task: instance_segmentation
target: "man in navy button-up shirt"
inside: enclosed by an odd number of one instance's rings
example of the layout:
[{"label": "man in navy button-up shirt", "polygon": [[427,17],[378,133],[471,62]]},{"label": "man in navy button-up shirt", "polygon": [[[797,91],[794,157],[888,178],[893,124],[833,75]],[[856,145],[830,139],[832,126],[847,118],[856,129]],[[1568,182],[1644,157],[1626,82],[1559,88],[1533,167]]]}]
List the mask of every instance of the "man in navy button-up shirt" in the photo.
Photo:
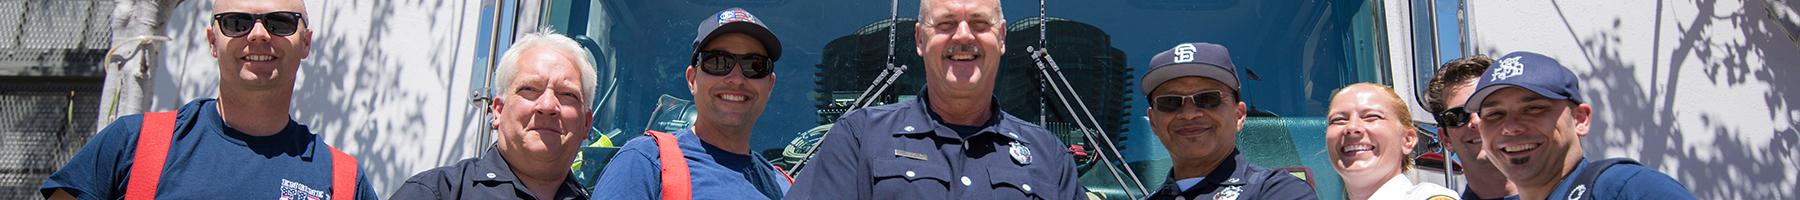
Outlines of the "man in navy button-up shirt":
[{"label": "man in navy button-up shirt", "polygon": [[999,2],[991,0],[925,0],[921,2],[919,25],[915,27],[919,53],[924,59],[927,83],[919,98],[894,104],[851,111],[843,115],[824,137],[815,154],[799,174],[795,187],[787,195],[791,199],[1083,199],[1072,156],[1061,142],[1045,129],[1031,124],[1000,111],[993,95],[994,84],[1004,46],[1005,22],[1001,15]]}]

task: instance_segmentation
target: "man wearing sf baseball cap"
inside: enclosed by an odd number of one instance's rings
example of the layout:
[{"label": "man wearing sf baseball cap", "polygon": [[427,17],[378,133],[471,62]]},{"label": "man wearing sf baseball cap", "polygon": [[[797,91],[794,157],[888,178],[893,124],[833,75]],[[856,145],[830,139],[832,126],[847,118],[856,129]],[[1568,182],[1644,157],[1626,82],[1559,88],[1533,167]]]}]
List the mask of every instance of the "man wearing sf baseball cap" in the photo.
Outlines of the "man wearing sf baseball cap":
[{"label": "man wearing sf baseball cap", "polygon": [[1225,199],[1246,196],[1250,199],[1316,199],[1315,192],[1304,181],[1280,171],[1253,165],[1242,158],[1236,147],[1236,137],[1245,119],[1245,104],[1237,97],[1240,84],[1227,49],[1221,45],[1206,43],[1183,43],[1152,57],[1151,68],[1144,76],[1139,84],[1151,103],[1151,109],[1146,110],[1153,133],[1161,142],[1173,160],[1174,165],[1170,170],[1168,180],[1147,199]]},{"label": "man wearing sf baseball cap", "polygon": [[693,59],[685,69],[685,83],[693,97],[696,114],[690,127],[668,133],[650,131],[625,143],[608,164],[595,184],[594,199],[782,199],[792,184],[791,179],[764,158],[750,150],[749,143],[754,125],[767,103],[777,77],[773,70],[774,62],[781,50],[779,42],[760,20],[742,8],[728,8],[702,19],[696,35]]},{"label": "man wearing sf baseball cap", "polygon": [[1465,103],[1466,110],[1476,115],[1482,122],[1478,131],[1485,142],[1484,147],[1496,167],[1517,186],[1521,199],[1695,199],[1684,186],[1667,175],[1645,167],[1628,158],[1589,160],[1584,158],[1580,139],[1587,135],[1592,118],[1592,107],[1584,101],[1580,94],[1578,77],[1554,59],[1541,54],[1521,51],[1507,54],[1499,59],[1479,77],[1476,93]]}]

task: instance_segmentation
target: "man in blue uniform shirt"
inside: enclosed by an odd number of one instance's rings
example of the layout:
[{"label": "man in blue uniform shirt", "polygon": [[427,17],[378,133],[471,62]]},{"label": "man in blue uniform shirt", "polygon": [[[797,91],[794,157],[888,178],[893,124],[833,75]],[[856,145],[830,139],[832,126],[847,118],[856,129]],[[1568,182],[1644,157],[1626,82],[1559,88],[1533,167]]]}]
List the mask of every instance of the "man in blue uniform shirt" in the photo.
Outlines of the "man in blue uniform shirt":
[{"label": "man in blue uniform shirt", "polygon": [[[695,38],[692,59],[685,72],[688,87],[693,96],[697,112],[692,126],[669,135],[653,135],[635,138],[627,142],[608,164],[595,184],[595,199],[780,199],[790,185],[789,179],[764,158],[750,151],[749,144],[753,128],[767,102],[776,78],[772,63],[781,56],[781,45],[775,36],[760,20],[741,8],[729,8],[703,19]],[[664,152],[658,147],[666,145],[656,137],[672,137],[678,147],[678,152]],[[671,170],[664,167],[686,169],[687,174],[660,174]],[[679,159],[663,158],[665,154]]]},{"label": "man in blue uniform shirt", "polygon": [[1466,101],[1474,92],[1477,80],[1494,60],[1486,56],[1477,55],[1453,60],[1437,69],[1435,75],[1429,83],[1424,106],[1434,115],[1439,127],[1439,134],[1445,149],[1455,153],[1462,163],[1462,174],[1467,183],[1465,189],[1461,191],[1461,200],[1518,200],[1517,189],[1494,165],[1487,152],[1482,150],[1482,141],[1478,132],[1479,121],[1463,109]]},{"label": "man in blue uniform shirt", "polygon": [[494,115],[490,125],[497,139],[494,145],[486,148],[480,156],[415,174],[404,183],[391,199],[584,199],[588,196],[569,169],[582,142],[588,135],[596,74],[588,52],[572,39],[546,29],[521,36],[502,56],[494,81],[498,89],[490,110]]},{"label": "man in blue uniform shirt", "polygon": [[[351,169],[342,173],[355,173],[354,159],[328,146],[321,137],[290,118],[291,98],[300,61],[307,56],[312,37],[303,2],[296,0],[266,1],[220,0],[215,2],[206,32],[211,55],[217,58],[219,70],[218,99],[193,99],[173,115],[143,114],[121,117],[100,131],[65,165],[45,180],[40,190],[48,199],[121,199],[127,196],[166,199],[376,199],[376,195],[360,172],[352,176],[335,172],[334,162],[346,162]],[[339,194],[339,182],[354,178],[354,194]],[[134,190],[138,186],[149,186],[142,190]]]},{"label": "man in blue uniform shirt", "polygon": [[1152,130],[1172,158],[1174,164],[1166,183],[1147,199],[1317,199],[1313,189],[1306,182],[1284,172],[1253,165],[1244,160],[1236,148],[1236,138],[1246,117],[1246,104],[1238,98],[1240,83],[1227,49],[1221,45],[1206,43],[1185,43],[1153,56],[1151,68],[1140,81],[1140,86],[1151,103],[1151,108],[1146,110]]},{"label": "man in blue uniform shirt", "polygon": [[1685,187],[1667,175],[1630,162],[1614,165],[1592,162],[1584,158],[1580,138],[1587,135],[1592,116],[1592,107],[1581,98],[1578,78],[1552,58],[1532,52],[1513,52],[1501,57],[1480,77],[1476,91],[1464,106],[1482,120],[1479,131],[1490,157],[1503,174],[1517,186],[1523,199],[1695,199]]},{"label": "man in blue uniform shirt", "polygon": [[856,110],[846,113],[827,133],[811,159],[798,175],[797,183],[788,196],[793,199],[1083,199],[1072,156],[1061,141],[1045,129],[1031,124],[1000,111],[993,95],[995,80],[1004,46],[1005,23],[997,0],[925,0],[920,3],[920,21],[915,28],[917,51],[924,58],[926,85],[918,98],[893,104]]}]

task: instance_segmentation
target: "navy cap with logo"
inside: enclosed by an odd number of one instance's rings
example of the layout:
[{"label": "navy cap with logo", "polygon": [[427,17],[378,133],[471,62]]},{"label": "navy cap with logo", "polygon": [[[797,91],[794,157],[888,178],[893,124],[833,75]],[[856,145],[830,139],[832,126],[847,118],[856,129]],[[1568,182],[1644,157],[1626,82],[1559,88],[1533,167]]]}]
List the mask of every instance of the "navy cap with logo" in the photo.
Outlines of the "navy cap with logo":
[{"label": "navy cap with logo", "polygon": [[697,30],[697,34],[693,41],[694,53],[691,59],[697,59],[698,52],[715,37],[731,33],[742,33],[756,39],[763,44],[770,60],[774,61],[779,59],[782,51],[781,44],[775,35],[758,18],[741,8],[733,7],[722,10],[702,20]]},{"label": "navy cap with logo", "polygon": [[1239,79],[1235,72],[1236,68],[1231,59],[1226,47],[1217,44],[1207,43],[1183,43],[1156,55],[1152,58],[1150,68],[1140,82],[1141,91],[1147,96],[1164,82],[1178,78],[1192,76],[1204,77],[1216,80],[1231,88],[1233,93],[1241,89]]},{"label": "navy cap with logo", "polygon": [[1507,54],[1497,59],[1495,63],[1481,75],[1476,87],[1476,91],[1465,104],[1465,110],[1471,113],[1478,112],[1484,99],[1497,91],[1507,88],[1518,88],[1525,89],[1543,97],[1551,99],[1572,101],[1577,103],[1584,102],[1579,92],[1579,80],[1571,71],[1552,58],[1541,54],[1525,51],[1520,51]]}]

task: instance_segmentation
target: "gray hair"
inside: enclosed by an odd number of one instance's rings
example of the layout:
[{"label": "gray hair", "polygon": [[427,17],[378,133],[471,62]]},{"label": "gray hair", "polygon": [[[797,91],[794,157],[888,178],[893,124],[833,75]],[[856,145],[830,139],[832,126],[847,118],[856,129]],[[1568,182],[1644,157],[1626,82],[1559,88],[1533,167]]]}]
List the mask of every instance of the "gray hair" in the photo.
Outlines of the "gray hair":
[{"label": "gray hair", "polygon": [[594,100],[597,77],[593,62],[590,53],[574,40],[547,28],[534,32],[525,34],[517,39],[502,56],[495,77],[488,78],[499,88],[504,89],[510,88],[514,73],[517,71],[517,63],[525,50],[538,47],[550,48],[573,56],[581,73],[583,104],[583,110],[591,108]]},{"label": "gray hair", "polygon": [[[994,26],[1004,27],[1006,19],[1004,16],[1004,12],[1001,0],[991,0],[994,2],[995,12],[995,16],[998,20],[994,23],[998,23]],[[919,13],[918,20],[921,20],[921,22],[929,16],[928,10],[932,7],[932,2],[940,0],[921,0],[919,8]]]}]

